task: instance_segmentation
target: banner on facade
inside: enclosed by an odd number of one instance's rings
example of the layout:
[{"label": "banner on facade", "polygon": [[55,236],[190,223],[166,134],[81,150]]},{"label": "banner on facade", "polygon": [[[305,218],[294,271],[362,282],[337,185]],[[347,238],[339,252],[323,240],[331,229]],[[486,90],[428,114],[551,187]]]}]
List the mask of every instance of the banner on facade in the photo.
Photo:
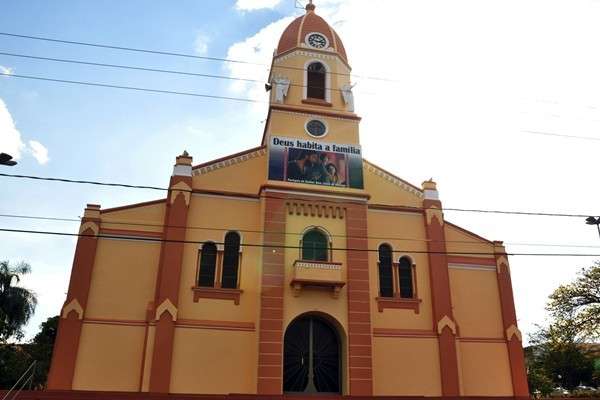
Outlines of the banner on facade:
[{"label": "banner on facade", "polygon": [[363,180],[362,157],[360,146],[344,144],[327,143],[295,138],[271,137],[269,145],[269,179],[282,181],[359,189],[363,189]]}]

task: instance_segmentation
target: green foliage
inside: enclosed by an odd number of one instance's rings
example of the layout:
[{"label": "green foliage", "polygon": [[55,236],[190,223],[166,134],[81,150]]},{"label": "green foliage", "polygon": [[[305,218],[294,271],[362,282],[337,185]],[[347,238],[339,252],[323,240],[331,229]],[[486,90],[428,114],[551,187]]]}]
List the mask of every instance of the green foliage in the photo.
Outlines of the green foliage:
[{"label": "green foliage", "polygon": [[20,263],[15,266],[10,266],[8,261],[0,261],[0,343],[5,343],[8,339],[12,337],[18,340],[22,339],[23,335],[22,329],[27,323],[33,314],[37,303],[36,295],[31,291],[23,287],[17,286],[23,276],[31,272],[30,266],[25,263]]},{"label": "green foliage", "polygon": [[[40,325],[40,330],[29,344],[8,344],[0,345],[0,389],[10,389],[21,376],[29,367],[33,361],[37,361],[33,378],[31,384],[31,388],[36,389],[41,389],[45,388],[53,347],[58,325],[59,316],[49,318]],[[28,383],[25,388],[30,388]]]},{"label": "green foliage", "polygon": [[596,262],[595,265],[588,268],[583,268],[574,282],[566,285],[562,285],[554,291],[550,297],[550,301],[547,308],[554,320],[559,321],[572,321],[577,328],[577,335],[588,340],[600,339],[600,262]]}]

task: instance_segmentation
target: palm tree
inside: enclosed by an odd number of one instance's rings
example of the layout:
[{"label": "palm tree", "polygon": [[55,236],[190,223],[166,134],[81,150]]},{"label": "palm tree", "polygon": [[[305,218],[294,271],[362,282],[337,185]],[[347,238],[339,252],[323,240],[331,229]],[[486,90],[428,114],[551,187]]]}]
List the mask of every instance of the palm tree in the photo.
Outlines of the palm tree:
[{"label": "palm tree", "polygon": [[24,335],[22,328],[29,320],[34,313],[37,302],[37,298],[34,292],[20,286],[17,286],[23,276],[31,272],[31,268],[29,264],[21,262],[15,266],[10,266],[8,261],[0,261],[0,343],[4,342],[8,339],[12,337],[18,340],[22,339]]}]

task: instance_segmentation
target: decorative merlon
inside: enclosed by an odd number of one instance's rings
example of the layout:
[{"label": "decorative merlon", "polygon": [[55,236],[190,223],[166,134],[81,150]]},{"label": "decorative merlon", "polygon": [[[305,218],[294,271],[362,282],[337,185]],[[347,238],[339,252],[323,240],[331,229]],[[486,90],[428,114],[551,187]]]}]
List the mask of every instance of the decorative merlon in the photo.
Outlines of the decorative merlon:
[{"label": "decorative merlon", "polygon": [[521,343],[522,339],[522,335],[519,329],[513,324],[508,328],[506,330],[506,337],[509,342],[512,338],[514,335]]},{"label": "decorative merlon", "polygon": [[176,321],[177,317],[177,313],[178,311],[174,304],[167,298],[158,306],[156,310],[155,319],[158,321],[162,315],[166,312],[167,312],[171,315],[172,321]]},{"label": "decorative merlon", "polygon": [[176,157],[176,162],[173,169],[173,176],[185,176],[189,177],[192,176],[192,158],[185,150],[180,156]]},{"label": "decorative merlon", "polygon": [[422,189],[424,194],[424,198],[427,200],[439,200],[439,194],[437,190],[437,186],[436,181],[435,183],[431,177],[429,180],[422,182]]},{"label": "decorative merlon", "polygon": [[170,204],[174,203],[178,195],[182,194],[185,200],[186,206],[189,206],[191,195],[192,188],[184,182],[181,181],[170,187]]},{"label": "decorative merlon", "polygon": [[69,303],[64,306],[61,313],[61,317],[64,319],[68,318],[68,316],[71,311],[75,311],[77,314],[79,320],[83,320],[83,309],[77,299],[72,299]]},{"label": "decorative merlon", "polygon": [[447,315],[443,315],[445,316],[438,322],[437,327],[437,331],[440,336],[442,332],[445,327],[448,327],[452,332],[455,336],[457,334],[456,325],[454,321],[449,317]]},{"label": "decorative merlon", "polygon": [[87,204],[86,208],[85,208],[83,217],[85,218],[92,219],[98,219],[100,218],[100,214],[101,206],[97,204]]}]

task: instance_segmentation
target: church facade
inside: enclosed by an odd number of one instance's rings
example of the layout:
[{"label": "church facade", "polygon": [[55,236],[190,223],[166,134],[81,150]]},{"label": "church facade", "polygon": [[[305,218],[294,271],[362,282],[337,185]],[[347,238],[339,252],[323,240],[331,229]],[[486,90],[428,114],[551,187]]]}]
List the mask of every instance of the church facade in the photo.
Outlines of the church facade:
[{"label": "church facade", "polygon": [[274,55],[269,83],[270,106],[261,146],[195,166],[187,152],[176,158],[166,198],[109,209],[88,203],[80,228],[68,293],[63,307],[48,383],[48,390],[78,391],[226,395],[232,394],[267,395],[314,393],[359,396],[486,396],[515,398],[528,396],[521,338],[515,315],[508,259],[502,242],[487,240],[445,220],[435,181],[430,180],[417,187],[363,159],[350,76],[351,70],[341,38],[315,11],[315,5],[308,4],[306,14],[293,21],[283,33]]}]

